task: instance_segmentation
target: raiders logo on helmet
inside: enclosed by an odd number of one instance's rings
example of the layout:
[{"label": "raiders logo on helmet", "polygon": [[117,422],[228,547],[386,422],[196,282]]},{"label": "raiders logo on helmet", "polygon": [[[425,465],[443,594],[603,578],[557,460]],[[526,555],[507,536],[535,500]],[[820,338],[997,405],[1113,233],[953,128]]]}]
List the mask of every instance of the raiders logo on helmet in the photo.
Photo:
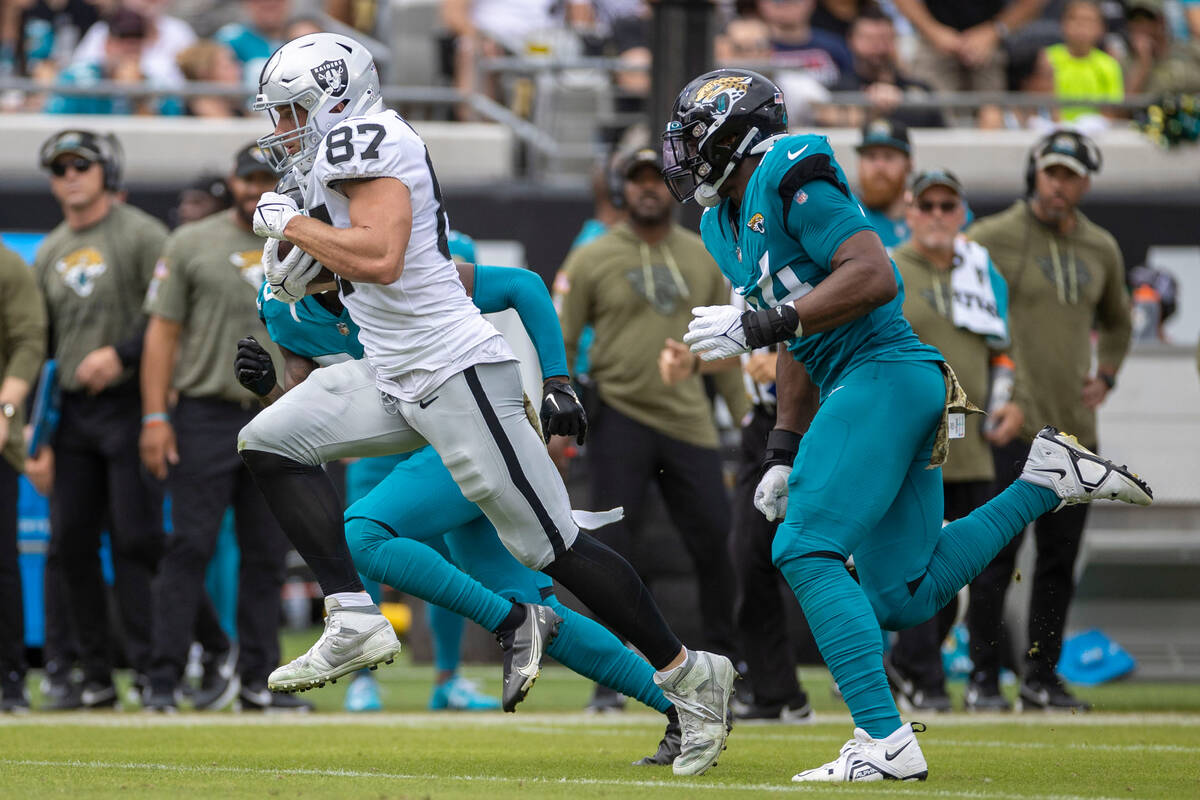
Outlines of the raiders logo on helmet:
[{"label": "raiders logo on helmet", "polygon": [[311,74],[321,88],[327,90],[334,97],[340,97],[345,93],[348,82],[348,74],[346,62],[342,59],[326,61],[311,70]]}]

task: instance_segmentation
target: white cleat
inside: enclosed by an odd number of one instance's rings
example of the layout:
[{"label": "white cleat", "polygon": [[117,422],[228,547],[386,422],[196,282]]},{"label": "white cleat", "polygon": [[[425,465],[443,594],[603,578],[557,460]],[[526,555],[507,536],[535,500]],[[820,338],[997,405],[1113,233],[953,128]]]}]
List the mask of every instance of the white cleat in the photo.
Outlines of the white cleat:
[{"label": "white cleat", "polygon": [[732,715],[729,707],[734,685],[738,675],[731,661],[724,656],[702,651],[687,650],[687,662],[662,681],[656,672],[654,679],[666,697],[677,709],[682,733],[680,752],[672,764],[675,775],[698,775],[715,765],[725,745],[732,723]]},{"label": "white cleat", "polygon": [[820,767],[803,771],[793,776],[792,782],[854,782],[892,780],[926,780],[928,773],[927,765],[915,734],[925,730],[925,725],[918,723],[906,723],[885,739],[875,740],[861,728],[854,729],[854,737],[843,746],[837,759]]},{"label": "white cleat", "polygon": [[1153,494],[1148,484],[1124,466],[1119,466],[1082,446],[1075,437],[1047,425],[1036,436],[1019,479],[1053,490],[1062,501],[1055,511],[1067,506],[1101,499],[1116,500],[1144,506],[1151,505]]},{"label": "white cleat", "polygon": [[402,647],[391,624],[375,604],[364,606],[342,606],[331,596],[325,599],[326,615],[324,633],[307,652],[291,662],[274,670],[268,678],[268,689],[278,692],[296,692],[324,686],[326,682],[336,682],[337,678],[366,667],[373,669],[381,662],[391,663]]}]

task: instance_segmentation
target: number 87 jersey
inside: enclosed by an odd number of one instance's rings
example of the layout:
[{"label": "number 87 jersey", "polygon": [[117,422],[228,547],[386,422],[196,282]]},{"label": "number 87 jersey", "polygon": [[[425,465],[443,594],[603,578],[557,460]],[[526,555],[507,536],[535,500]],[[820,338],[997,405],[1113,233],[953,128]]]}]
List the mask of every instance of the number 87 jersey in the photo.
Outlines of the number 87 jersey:
[{"label": "number 87 jersey", "polygon": [[[471,364],[513,359],[498,331],[482,318],[463,288],[449,250],[447,236],[450,228],[440,189],[426,146],[414,129],[395,111],[386,110],[349,118],[335,125],[321,140],[310,173],[299,177],[309,215],[319,218],[322,206],[334,228],[350,228],[349,201],[343,190],[347,181],[395,178],[408,188],[411,206],[411,229],[400,279],[388,285],[340,281],[342,300],[359,329],[366,357],[378,374],[395,379],[389,389],[405,400],[413,400]],[[403,224],[398,209],[396,224]]]}]

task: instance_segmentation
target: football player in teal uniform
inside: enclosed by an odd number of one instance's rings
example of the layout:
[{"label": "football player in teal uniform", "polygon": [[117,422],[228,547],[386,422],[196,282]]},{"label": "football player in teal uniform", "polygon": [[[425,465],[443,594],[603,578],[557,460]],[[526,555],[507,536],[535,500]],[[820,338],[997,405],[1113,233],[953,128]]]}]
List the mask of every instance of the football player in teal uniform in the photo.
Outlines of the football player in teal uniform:
[{"label": "football player in teal uniform", "polygon": [[[753,348],[781,344],[792,357],[778,359],[778,423],[769,438],[755,504],[769,519],[782,518],[771,556],[800,602],[819,648],[852,713],[857,729],[834,761],[796,774],[794,781],[924,780],[929,769],[915,736],[921,723],[902,723],[883,670],[881,626],[892,631],[924,622],[954,596],[1008,541],[1036,517],[1069,504],[1109,498],[1149,505],[1151,489],[1131,472],[1084,449],[1073,438],[1048,427],[1037,435],[1019,480],[986,505],[942,528],[942,463],[958,408],[970,407],[938,350],[921,343],[901,313],[903,289],[897,270],[852,192],[825,136],[788,133],[782,93],[770,80],[749,70],[722,69],[696,77],[678,96],[663,136],[664,177],[681,203],[693,197],[706,208],[701,221],[702,238],[733,287],[748,300],[751,311],[727,306],[697,307],[685,341],[706,360],[733,356]],[[860,584],[845,568],[852,556]]]},{"label": "football player in teal uniform", "polygon": [[[387,476],[345,511],[346,533],[357,568],[363,575],[474,620],[488,630],[495,630],[509,612],[512,601],[550,605],[564,620],[546,651],[566,666],[668,715],[668,729],[656,753],[635,763],[642,765],[670,765],[680,749],[680,734],[674,710],[653,681],[653,668],[597,623],[564,607],[555,596],[551,579],[520,564],[501,544],[494,528],[477,506],[465,499],[432,446],[399,456]],[[291,382],[318,366],[363,356],[357,328],[332,290],[289,304],[274,298],[265,284],[259,295],[260,313],[274,342],[285,352]],[[515,308],[537,354],[543,376],[566,374],[566,355],[556,313],[540,276],[528,270],[460,264],[459,270],[470,297],[486,313]],[[257,342],[242,340],[238,363],[239,379],[260,397],[282,392],[267,361],[256,355]],[[512,698],[506,688],[506,710],[512,710]]]}]

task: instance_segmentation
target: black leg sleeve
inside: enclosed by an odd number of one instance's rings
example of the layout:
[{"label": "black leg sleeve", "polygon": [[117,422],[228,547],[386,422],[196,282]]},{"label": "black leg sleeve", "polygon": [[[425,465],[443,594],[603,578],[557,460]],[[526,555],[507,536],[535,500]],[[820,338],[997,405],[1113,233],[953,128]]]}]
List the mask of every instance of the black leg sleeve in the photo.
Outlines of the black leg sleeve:
[{"label": "black leg sleeve", "polygon": [[313,572],[325,595],[341,592],[362,592],[363,588],[345,539],[341,503],[332,482],[322,468],[306,465],[276,454],[244,449],[241,455],[277,520],[290,541]]},{"label": "black leg sleeve", "polygon": [[682,645],[664,619],[653,597],[632,566],[618,553],[581,530],[573,546],[543,570],[578,597],[603,622],[636,647],[656,670],[660,670],[677,657]]}]

